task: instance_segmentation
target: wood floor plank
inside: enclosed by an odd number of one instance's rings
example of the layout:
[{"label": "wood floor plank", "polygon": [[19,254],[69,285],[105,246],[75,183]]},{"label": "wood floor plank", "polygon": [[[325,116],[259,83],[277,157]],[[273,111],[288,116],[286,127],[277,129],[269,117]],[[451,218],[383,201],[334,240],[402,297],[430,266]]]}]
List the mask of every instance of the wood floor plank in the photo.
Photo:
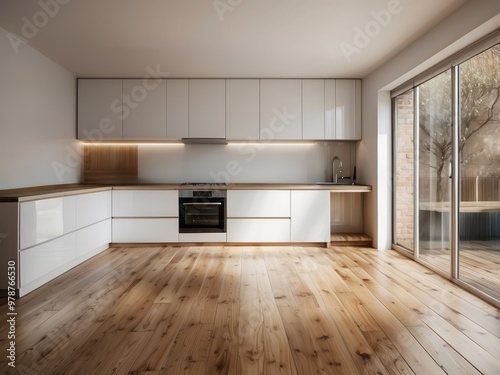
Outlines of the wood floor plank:
[{"label": "wood floor plank", "polygon": [[240,289],[241,267],[241,253],[234,251],[228,250],[226,254],[227,260],[224,265],[222,286],[217,303],[217,307],[214,324],[213,340],[211,344],[207,367],[207,372],[217,374],[235,374],[238,360],[239,332]]},{"label": "wood floor plank", "polygon": [[427,326],[417,326],[408,328],[413,335],[426,349],[429,353],[443,369],[447,374],[482,374],[463,357],[459,354],[444,341],[440,336]]},{"label": "wood floor plank", "polygon": [[335,374],[341,374],[350,375],[358,372],[355,363],[350,355],[340,331],[335,323],[323,308],[308,308],[300,310],[301,318],[311,335],[318,348],[318,355],[321,361],[326,367],[324,372]]},{"label": "wood floor plank", "polygon": [[[310,335],[310,333],[299,314],[301,308],[282,306],[278,308],[285,328],[294,362],[298,374],[318,374],[329,373],[318,354],[320,349],[313,340]],[[336,363],[332,363],[332,366],[336,366]]]},{"label": "wood floor plank", "polygon": [[383,331],[364,331],[363,333],[369,344],[388,372],[392,375],[398,374],[405,375],[413,375],[415,373],[392,342]]},{"label": "wood floor plank", "polygon": [[[385,271],[391,276],[391,283],[396,284],[391,286],[391,293],[405,296],[410,290],[413,295],[418,296],[418,301],[411,298],[405,298],[407,304],[415,312],[422,315],[421,319],[428,324],[434,323],[438,320],[443,322],[440,325],[441,328],[446,327],[451,332],[454,328],[465,336],[463,340],[470,339],[481,346],[492,355],[495,357],[500,357],[500,342],[497,334],[500,327],[500,321],[496,319],[492,320],[492,332],[488,331],[475,322],[458,312],[469,305],[466,301],[456,298],[452,295],[449,295],[437,285],[428,285],[409,276],[407,272],[403,272],[395,269]],[[490,319],[490,315],[481,313],[484,319]],[[403,287],[404,291],[398,289],[399,284]],[[374,269],[370,273],[378,273]],[[494,326],[495,321],[498,323]]]},{"label": "wood floor plank", "polygon": [[[441,300],[435,299],[419,289],[415,288],[415,284],[414,280],[404,282],[404,275],[400,274],[399,277],[393,277],[394,285],[391,289],[393,294],[404,296],[405,303],[414,311],[419,315],[420,319],[436,332],[436,333],[450,344],[455,349],[478,369],[485,374],[494,374],[500,367],[500,361],[497,360],[490,354],[453,325],[454,321],[449,321],[443,318],[440,313],[448,308]],[[402,283],[403,291],[399,290],[398,283]],[[491,350],[496,350],[498,347],[492,347]]]},{"label": "wood floor plank", "polygon": [[350,269],[342,268],[337,271],[359,298],[364,300],[369,312],[379,324],[383,330],[399,351],[405,358],[407,362],[415,372],[438,374],[444,374],[444,372],[428,354],[418,343],[404,325],[377,298],[369,293],[364,285],[363,280],[358,278]]},{"label": "wood floor plank", "polygon": [[[387,374],[499,374],[500,367],[500,311],[433,272],[396,252],[352,247],[250,246],[199,246],[127,247],[109,249],[18,300],[17,369],[13,371],[4,363],[0,363],[0,374],[144,374],[148,375],[181,374]],[[467,266],[488,268],[488,262],[495,262],[495,255],[478,248]],[[0,346],[5,347],[6,326],[0,327]],[[493,267],[483,280],[496,276],[498,269]],[[0,313],[6,313],[6,301],[0,299]]]}]

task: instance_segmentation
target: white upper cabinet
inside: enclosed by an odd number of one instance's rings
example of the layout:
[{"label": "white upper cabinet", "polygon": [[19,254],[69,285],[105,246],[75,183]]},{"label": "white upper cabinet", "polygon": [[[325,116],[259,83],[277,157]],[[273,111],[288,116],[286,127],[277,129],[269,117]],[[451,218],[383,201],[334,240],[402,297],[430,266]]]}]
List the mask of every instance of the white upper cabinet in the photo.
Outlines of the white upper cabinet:
[{"label": "white upper cabinet", "polygon": [[331,79],[327,79],[325,82],[325,96],[324,100],[325,118],[325,139],[330,140],[336,139],[336,133],[335,135],[336,125],[336,117],[335,113],[336,97],[336,80]]},{"label": "white upper cabinet", "polygon": [[335,130],[335,139],[344,140],[357,140],[361,139],[361,80],[336,80],[335,117],[335,121],[336,125]]},{"label": "white upper cabinet", "polygon": [[163,80],[117,79],[79,79],[78,84],[78,138],[84,140],[179,140],[183,138],[226,138],[230,140],[361,140],[361,80],[351,79],[170,79]]},{"label": "white upper cabinet", "polygon": [[78,81],[78,138],[84,140],[122,139],[122,79],[82,79]]},{"label": "white upper cabinet", "polygon": [[228,79],[226,82],[226,135],[227,139],[242,140],[259,139],[259,79]]},{"label": "white upper cabinet", "polygon": [[301,79],[260,79],[260,140],[298,140],[302,139],[302,105],[301,100],[302,94],[301,83]]},{"label": "white upper cabinet", "polygon": [[123,81],[123,107],[122,111],[123,123],[123,139],[165,139],[167,135],[166,80],[157,80],[127,79]]},{"label": "white upper cabinet", "polygon": [[306,80],[302,80],[302,102],[303,124],[303,139],[308,140],[320,140],[325,139],[325,81],[322,79],[310,79]]},{"label": "white upper cabinet", "polygon": [[226,138],[225,125],[225,79],[189,79],[189,138]]},{"label": "white upper cabinet", "polygon": [[180,139],[189,137],[188,136],[189,96],[188,81],[187,79],[169,79],[167,82],[167,110],[167,139]]}]

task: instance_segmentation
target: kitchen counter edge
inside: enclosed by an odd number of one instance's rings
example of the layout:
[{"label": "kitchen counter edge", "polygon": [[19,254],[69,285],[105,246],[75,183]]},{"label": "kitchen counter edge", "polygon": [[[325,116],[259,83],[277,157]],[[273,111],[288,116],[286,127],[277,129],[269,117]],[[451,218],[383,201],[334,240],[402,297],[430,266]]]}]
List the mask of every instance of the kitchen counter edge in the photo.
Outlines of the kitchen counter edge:
[{"label": "kitchen counter edge", "polygon": [[330,185],[306,184],[280,183],[231,183],[223,186],[187,186],[179,184],[145,184],[123,185],[91,185],[81,184],[65,185],[45,186],[24,188],[4,190],[0,190],[0,202],[20,202],[51,198],[62,197],[72,195],[114,190],[212,190],[216,189],[229,190],[325,190],[333,192],[369,192],[372,190],[371,186],[359,184],[353,185]]}]

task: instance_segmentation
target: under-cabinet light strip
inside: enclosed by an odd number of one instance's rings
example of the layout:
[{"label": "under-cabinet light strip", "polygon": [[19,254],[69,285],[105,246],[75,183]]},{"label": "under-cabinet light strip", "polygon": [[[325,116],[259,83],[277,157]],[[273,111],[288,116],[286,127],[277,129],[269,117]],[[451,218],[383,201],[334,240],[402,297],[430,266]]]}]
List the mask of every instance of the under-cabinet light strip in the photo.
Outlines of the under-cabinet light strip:
[{"label": "under-cabinet light strip", "polygon": [[[185,146],[185,144],[181,142],[81,142],[85,145],[100,146]],[[313,142],[256,142],[238,141],[232,142],[230,141],[226,144],[229,146],[240,146],[245,145],[258,147],[261,146],[313,146],[317,143]]]}]

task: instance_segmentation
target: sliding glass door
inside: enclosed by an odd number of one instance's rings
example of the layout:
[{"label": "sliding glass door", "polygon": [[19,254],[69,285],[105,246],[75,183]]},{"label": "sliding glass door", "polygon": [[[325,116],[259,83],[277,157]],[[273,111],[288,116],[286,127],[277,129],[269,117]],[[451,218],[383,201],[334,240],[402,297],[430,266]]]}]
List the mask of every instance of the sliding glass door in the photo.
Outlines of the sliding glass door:
[{"label": "sliding glass door", "polygon": [[414,258],[443,274],[466,284],[481,294],[500,302],[500,43],[475,55],[471,53],[449,68],[434,76],[430,75],[413,85],[411,89],[393,98],[394,114],[394,179],[393,202],[394,207],[393,240],[395,246],[413,254]]},{"label": "sliding glass door", "polygon": [[460,98],[461,109],[460,114],[461,120],[459,150],[461,189],[459,209],[459,278],[490,295],[500,299],[500,97],[500,44],[466,61],[459,66]]},{"label": "sliding glass door", "polygon": [[449,70],[416,87],[416,96],[418,115],[418,149],[419,153],[418,164],[419,188],[418,201],[419,249],[418,256],[425,261],[448,273],[451,267],[450,238],[450,210],[451,206],[450,183],[450,173],[452,142],[452,107],[451,74]]}]

